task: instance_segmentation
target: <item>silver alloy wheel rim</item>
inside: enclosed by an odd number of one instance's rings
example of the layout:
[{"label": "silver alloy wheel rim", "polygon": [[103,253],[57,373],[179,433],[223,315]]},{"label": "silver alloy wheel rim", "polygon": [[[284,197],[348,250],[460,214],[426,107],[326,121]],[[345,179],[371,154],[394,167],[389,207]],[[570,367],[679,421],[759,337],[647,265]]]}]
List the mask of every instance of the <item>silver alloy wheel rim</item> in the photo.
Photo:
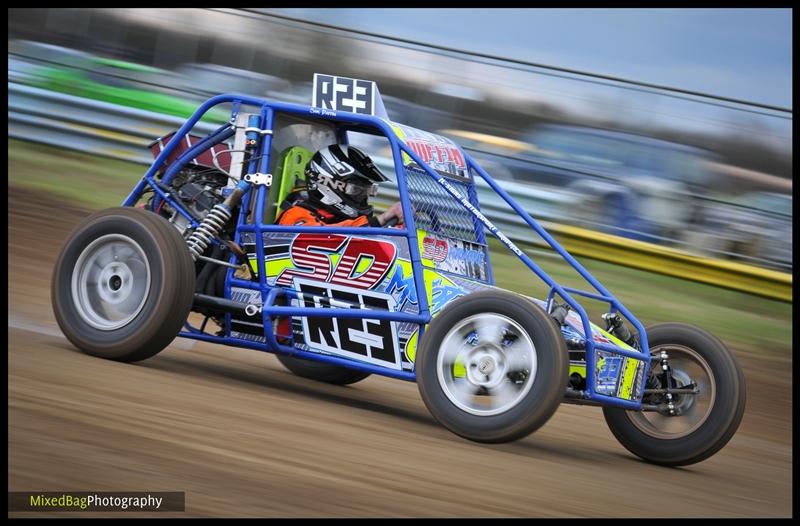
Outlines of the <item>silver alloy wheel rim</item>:
[{"label": "silver alloy wheel rim", "polygon": [[[477,416],[491,416],[505,413],[520,403],[529,392],[534,382],[537,368],[537,357],[535,347],[529,335],[516,321],[494,312],[470,316],[456,324],[444,337],[437,358],[437,375],[440,386],[449,400],[461,410]],[[521,374],[525,377],[514,381],[508,376]],[[464,373],[457,375],[457,368]]]},{"label": "silver alloy wheel rim", "polygon": [[[650,348],[651,354],[658,356],[663,349],[667,354],[669,364],[680,387],[691,381],[695,382],[700,392],[694,395],[678,395],[674,405],[682,413],[677,416],[665,415],[655,411],[627,411],[626,415],[636,428],[655,439],[669,440],[685,437],[698,429],[707,419],[714,406],[716,396],[715,379],[708,362],[691,348],[679,345],[669,344]],[[655,361],[652,366],[660,368],[660,362]]]},{"label": "silver alloy wheel rim", "polygon": [[73,302],[79,315],[84,322],[99,330],[108,331],[117,329],[126,325],[136,317],[142,309],[147,299],[150,287],[151,274],[148,260],[139,244],[129,237],[119,234],[107,234],[93,241],[81,253],[76,262],[72,275],[71,285]]}]

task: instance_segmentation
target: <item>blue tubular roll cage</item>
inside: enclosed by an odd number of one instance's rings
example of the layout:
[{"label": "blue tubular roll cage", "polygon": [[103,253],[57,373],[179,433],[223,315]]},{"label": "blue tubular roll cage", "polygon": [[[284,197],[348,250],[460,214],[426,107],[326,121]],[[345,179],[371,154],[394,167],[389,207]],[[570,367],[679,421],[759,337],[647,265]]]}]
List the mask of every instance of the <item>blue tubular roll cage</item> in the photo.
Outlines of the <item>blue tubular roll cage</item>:
[{"label": "blue tubular roll cage", "polygon": [[[306,351],[277,342],[271,323],[274,317],[329,317],[377,319],[418,324],[420,331],[420,342],[425,327],[431,320],[414,218],[403,161],[403,153],[472,214],[481,241],[485,240],[480,224],[492,233],[550,288],[546,302],[549,310],[556,293],[580,316],[586,343],[586,398],[611,406],[639,410],[642,399],[626,400],[598,393],[594,388],[598,349],[645,362],[644,379],[649,374],[650,358],[646,332],[642,324],[576,260],[562,247],[499,185],[465,152],[467,167],[476,173],[535,231],[595,289],[596,293],[560,286],[510,240],[472,203],[478,203],[473,186],[466,197],[462,196],[447,180],[432,169],[410,148],[400,140],[386,122],[376,117],[272,101],[236,94],[222,94],[205,101],[174,135],[122,205],[133,206],[148,187],[154,191],[156,200],[165,200],[196,228],[198,223],[170,193],[167,187],[174,176],[201,152],[230,138],[236,130],[232,124],[224,125],[179,156],[164,173],[160,183],[155,176],[177,146],[203,115],[216,105],[233,103],[231,123],[243,105],[259,107],[261,133],[256,155],[246,168],[248,173],[268,173],[274,117],[278,113],[371,128],[390,141],[405,228],[363,227],[318,227],[263,224],[264,209],[268,188],[261,186],[254,188],[242,178],[238,185],[245,193],[240,206],[234,241],[240,243],[242,233],[254,233],[256,248],[258,283],[235,278],[233,269],[228,269],[225,284],[225,297],[230,299],[232,286],[261,292],[265,343],[227,336],[214,336],[186,324],[187,329],[178,335],[204,341],[283,354],[410,381],[416,381],[415,372],[394,369],[330,355]],[[419,307],[418,314],[399,312],[336,308],[319,309],[276,305],[278,298],[297,299],[296,291],[267,284],[266,278],[263,233],[271,232],[294,233],[320,233],[330,234],[391,236],[407,238]],[[587,313],[571,294],[605,302],[631,322],[639,335],[640,350],[628,350],[612,344],[595,342]],[[247,222],[252,198],[256,198],[254,220]],[[230,334],[231,315],[226,313],[225,334]],[[490,264],[488,282],[493,283]],[[231,263],[235,263],[235,256],[231,255]]]}]

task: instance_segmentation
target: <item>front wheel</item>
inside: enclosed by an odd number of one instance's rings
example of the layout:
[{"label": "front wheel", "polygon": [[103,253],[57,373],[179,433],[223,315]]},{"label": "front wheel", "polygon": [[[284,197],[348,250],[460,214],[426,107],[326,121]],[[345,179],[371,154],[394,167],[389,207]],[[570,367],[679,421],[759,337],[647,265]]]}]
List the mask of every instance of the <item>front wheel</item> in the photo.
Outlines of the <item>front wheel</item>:
[{"label": "front wheel", "polygon": [[[695,394],[672,395],[673,414],[666,408],[659,411],[632,411],[616,408],[604,408],[603,413],[609,428],[620,443],[631,452],[645,460],[661,465],[678,466],[698,463],[715,454],[732,438],[740,423],[745,409],[746,391],[743,373],[734,356],[722,342],[704,330],[685,324],[670,323],[657,325],[647,329],[651,355],[658,359],[651,361],[651,375],[646,388],[652,390],[677,389],[694,390]],[[642,402],[665,407],[670,402],[663,393],[646,394]],[[669,374],[663,374],[661,357],[666,356]]]},{"label": "front wheel", "polygon": [[565,343],[552,319],[538,306],[524,297],[501,291],[489,290],[471,294],[450,303],[428,326],[415,362],[418,387],[422,399],[433,416],[448,429],[465,438],[479,442],[496,443],[512,441],[528,435],[544,424],[553,414],[562,400],[567,381],[568,355]]},{"label": "front wheel", "polygon": [[156,354],[173,340],[186,320],[192,305],[195,280],[194,264],[185,242],[176,229],[165,219],[152,213],[137,209],[124,207],[103,210],[88,217],[71,233],[55,264],[51,286],[52,305],[57,323],[69,341],[87,354],[124,362],[143,360]]}]

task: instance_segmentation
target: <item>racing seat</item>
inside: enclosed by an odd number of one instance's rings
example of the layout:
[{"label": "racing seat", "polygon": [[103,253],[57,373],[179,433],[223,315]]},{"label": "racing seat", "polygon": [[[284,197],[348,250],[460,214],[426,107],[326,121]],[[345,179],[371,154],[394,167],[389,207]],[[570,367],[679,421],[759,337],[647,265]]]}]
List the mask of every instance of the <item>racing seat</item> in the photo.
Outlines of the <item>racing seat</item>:
[{"label": "racing seat", "polygon": [[304,184],[304,171],[313,154],[310,150],[301,146],[294,146],[285,149],[279,154],[273,178],[273,183],[270,188],[267,202],[268,206],[265,212],[264,223],[269,224],[274,223],[282,206],[292,204],[285,201],[296,186]]},{"label": "racing seat", "polygon": [[[313,154],[310,150],[301,146],[294,146],[285,149],[279,155],[268,197],[268,207],[265,211],[264,224],[270,224],[274,223],[279,213],[291,206],[292,202],[287,199],[297,186],[304,186],[305,180],[304,171]],[[292,330],[290,317],[276,318],[274,330],[279,342],[283,344],[291,345]],[[286,305],[286,298],[277,298],[275,305]]]}]

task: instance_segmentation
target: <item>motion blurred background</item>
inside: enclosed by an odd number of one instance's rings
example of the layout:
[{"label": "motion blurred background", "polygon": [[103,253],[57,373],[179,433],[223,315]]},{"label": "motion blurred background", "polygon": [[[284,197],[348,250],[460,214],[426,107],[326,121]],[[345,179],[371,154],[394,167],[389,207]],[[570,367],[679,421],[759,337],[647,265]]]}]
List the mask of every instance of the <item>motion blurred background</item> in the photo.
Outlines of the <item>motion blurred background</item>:
[{"label": "motion blurred background", "polygon": [[[617,10],[189,9],[13,9],[9,11],[10,136],[146,163],[151,159],[146,144],[165,130],[152,126],[153,115],[123,111],[92,120],[97,106],[79,106],[75,99],[18,89],[18,85],[168,116],[187,117],[199,101],[222,92],[238,92],[310,105],[312,74],[322,72],[378,81],[392,120],[448,135],[468,148],[495,178],[512,181],[534,217],[783,271],[792,269],[792,187],[791,20],[786,10]],[[48,115],[35,115],[37,109],[49,108]]]},{"label": "motion blurred background", "polygon": [[[17,490],[187,488],[190,512],[212,515],[466,515],[791,516],[792,186],[792,12],[788,9],[222,9],[40,8],[8,10],[9,164],[9,481]],[[236,92],[309,105],[314,72],[376,80],[392,120],[445,135],[460,143],[646,324],[679,320],[704,327],[725,341],[742,361],[748,384],[748,408],[740,431],[725,451],[693,470],[662,470],[623,457],[598,414],[563,406],[549,426],[521,444],[490,448],[462,442],[433,425],[413,386],[376,378],[345,391],[312,385],[290,376],[263,354],[177,340],[167,351],[136,368],[71,353],[49,312],[49,268],[69,228],[89,211],[120,204],[153,159],[147,144],[179,126],[201,101],[221,92]],[[530,244],[513,217],[486,192],[479,194],[483,211],[559,280],[569,280],[563,265]],[[498,286],[521,290],[512,260],[497,243],[491,255]],[[655,510],[650,499],[619,504],[618,485],[655,489],[670,505]],[[363,145],[383,168],[392,162],[377,143]],[[197,125],[204,132],[228,117],[217,112]],[[455,480],[469,481],[445,494]],[[589,465],[597,480],[585,478]]]}]

